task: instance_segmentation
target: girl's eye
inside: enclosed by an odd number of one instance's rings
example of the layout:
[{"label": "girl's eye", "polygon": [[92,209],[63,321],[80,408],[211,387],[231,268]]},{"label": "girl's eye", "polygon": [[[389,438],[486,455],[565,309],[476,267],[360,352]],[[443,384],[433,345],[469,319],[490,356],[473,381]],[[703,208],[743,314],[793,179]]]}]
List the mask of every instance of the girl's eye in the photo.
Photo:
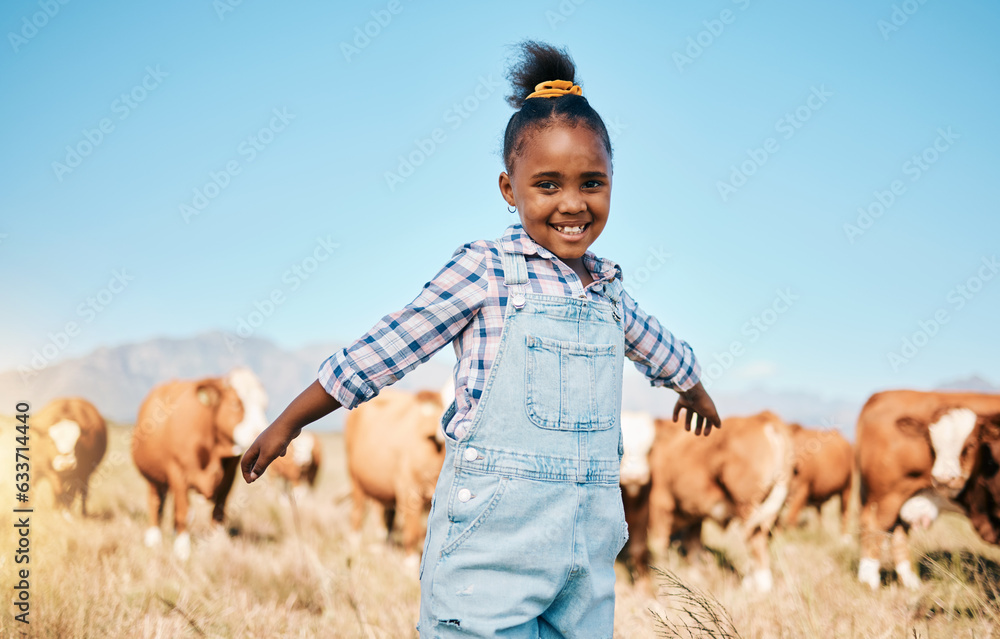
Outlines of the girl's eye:
[{"label": "girl's eye", "polygon": [[597,180],[589,180],[584,184],[584,188],[597,188],[602,187],[603,183]]},{"label": "girl's eye", "polygon": [[544,189],[552,189],[557,188],[554,183],[549,181],[541,182],[537,184],[536,183],[536,187]]}]

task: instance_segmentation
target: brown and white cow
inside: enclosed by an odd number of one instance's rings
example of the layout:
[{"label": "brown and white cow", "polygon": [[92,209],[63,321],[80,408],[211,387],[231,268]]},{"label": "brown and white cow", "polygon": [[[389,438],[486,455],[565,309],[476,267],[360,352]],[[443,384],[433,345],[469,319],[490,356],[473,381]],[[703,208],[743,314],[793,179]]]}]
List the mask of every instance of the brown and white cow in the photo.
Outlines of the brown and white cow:
[{"label": "brown and white cow", "polygon": [[30,425],[34,435],[32,445],[35,461],[34,467],[40,476],[47,478],[52,488],[56,503],[68,513],[78,491],[81,498],[81,514],[86,517],[90,476],[104,456],[107,446],[107,430],[105,421],[93,404],[81,398],[65,398],[53,400],[32,417]]},{"label": "brown and white cow", "polygon": [[149,484],[148,502],[150,525],[145,534],[146,546],[157,546],[162,540],[160,526],[166,492],[170,491],[174,499],[175,554],[183,560],[190,556],[190,538],[187,530],[188,490],[194,488],[204,497],[214,502],[213,519],[219,526],[223,522],[225,502],[232,487],[242,453],[267,424],[266,416],[267,396],[258,379],[248,368],[237,368],[224,377],[187,381],[171,381],[155,387],[141,405],[131,444],[132,455],[137,468]]},{"label": "brown and white cow", "polygon": [[853,484],[854,456],[851,444],[836,430],[814,430],[793,423],[791,427],[795,453],[795,466],[787,500],[786,521],[789,526],[796,526],[803,507],[814,506],[818,509],[832,497],[839,495],[841,512],[841,534],[849,540],[849,509]]},{"label": "brown and white cow", "polygon": [[314,487],[322,461],[322,448],[319,438],[311,432],[303,431],[290,443],[284,456],[276,458],[270,467],[275,477],[283,481],[297,499],[301,499],[309,488]]},{"label": "brown and white cow", "polygon": [[352,485],[353,506],[351,520],[352,531],[360,531],[368,498],[373,499],[387,509],[395,509],[403,518],[403,543],[408,565],[416,565],[424,532],[423,514],[429,507],[444,460],[443,435],[440,421],[444,409],[441,392],[433,391],[409,392],[385,389],[376,397],[350,411],[346,419],[344,434],[348,469]]},{"label": "brown and white cow", "polygon": [[768,544],[768,537],[787,496],[793,468],[793,446],[789,426],[773,413],[766,411],[750,417],[731,417],[723,420],[721,428],[707,437],[698,437],[684,430],[683,424],[666,419],[656,420],[657,433],[650,456],[652,483],[650,498],[652,534],[660,536],[679,534],[684,548],[690,552],[700,549],[702,522],[710,518],[725,526],[733,519],[740,519],[744,540],[749,544],[750,564],[745,573],[744,586],[767,592],[773,585]]},{"label": "brown and white cow", "polygon": [[897,576],[906,588],[917,588],[920,582],[910,563],[907,533],[909,526],[928,526],[943,508],[965,512],[967,507],[955,501],[970,482],[976,487],[989,480],[990,464],[982,459],[983,450],[990,450],[990,428],[984,429],[983,417],[1000,414],[1000,395],[968,393],[925,392],[901,390],[877,393],[870,398],[863,408],[857,423],[857,458],[861,481],[861,556],[858,579],[875,589],[879,585],[880,547],[891,531],[891,550]]},{"label": "brown and white cow", "polygon": [[622,411],[621,426],[623,449],[620,472],[620,482],[625,517],[629,532],[629,540],[622,554],[627,553],[629,569],[636,586],[651,594],[650,567],[650,554],[648,542],[648,531],[650,512],[649,498],[652,485],[650,454],[656,434],[656,423],[653,417],[646,413]]}]

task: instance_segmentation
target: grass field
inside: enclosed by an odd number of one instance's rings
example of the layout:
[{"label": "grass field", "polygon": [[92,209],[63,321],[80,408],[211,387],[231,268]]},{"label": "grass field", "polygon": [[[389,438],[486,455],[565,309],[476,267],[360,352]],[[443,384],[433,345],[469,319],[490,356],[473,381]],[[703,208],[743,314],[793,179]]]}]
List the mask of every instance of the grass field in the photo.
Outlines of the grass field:
[{"label": "grass field", "polygon": [[[128,456],[129,427],[111,426],[109,450],[92,481],[89,518],[65,518],[52,510],[49,485],[34,483],[30,543],[30,627],[14,622],[11,597],[17,579],[14,553],[13,420],[0,417],[3,456],[0,465],[0,533],[0,581],[5,603],[0,619],[0,635],[67,639],[79,637],[279,637],[414,638],[420,584],[404,567],[401,551],[378,544],[375,517],[368,518],[362,547],[352,549],[347,539],[349,500],[343,500],[348,484],[340,435],[321,434],[326,461],[315,494],[294,513],[274,482],[261,481],[249,487],[238,480],[227,509],[231,535],[211,532],[209,504],[195,497],[192,559],[182,564],[171,553],[172,532],[165,529],[165,545],[152,551],[141,544],[146,525],[145,485]],[[746,554],[730,532],[707,526],[705,542],[717,552],[695,565],[673,554],[658,558],[658,566],[672,573],[679,582],[671,586],[661,578],[654,598],[632,590],[620,569],[615,637],[695,636],[913,638],[1000,636],[1000,548],[984,545],[963,518],[946,515],[928,531],[913,534],[914,559],[925,582],[918,592],[905,591],[891,580],[877,593],[855,582],[858,554],[856,544],[841,544],[836,533],[835,504],[828,504],[819,522],[776,535],[772,548],[776,588],[769,594],[745,593],[732,566],[742,567]],[[702,594],[715,599],[714,612],[731,617],[732,629],[727,633],[710,626],[705,630],[671,634],[653,615],[665,615],[676,624],[701,611]]]}]

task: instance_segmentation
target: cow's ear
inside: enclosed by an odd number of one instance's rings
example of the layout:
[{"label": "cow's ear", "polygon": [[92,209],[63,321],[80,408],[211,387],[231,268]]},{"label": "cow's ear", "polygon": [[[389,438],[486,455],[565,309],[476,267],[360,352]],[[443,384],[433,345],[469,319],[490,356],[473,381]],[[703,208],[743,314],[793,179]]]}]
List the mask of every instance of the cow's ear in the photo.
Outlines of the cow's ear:
[{"label": "cow's ear", "polygon": [[196,394],[200,403],[207,407],[213,407],[218,404],[221,396],[221,390],[218,384],[215,380],[203,380],[196,385]]},{"label": "cow's ear", "polygon": [[910,416],[903,416],[896,421],[897,429],[903,433],[912,436],[918,436],[922,437],[926,435],[927,427],[926,422],[917,419]]},{"label": "cow's ear", "polygon": [[789,427],[792,433],[796,433],[802,430],[803,428],[801,424],[797,423],[793,423],[789,425]]}]

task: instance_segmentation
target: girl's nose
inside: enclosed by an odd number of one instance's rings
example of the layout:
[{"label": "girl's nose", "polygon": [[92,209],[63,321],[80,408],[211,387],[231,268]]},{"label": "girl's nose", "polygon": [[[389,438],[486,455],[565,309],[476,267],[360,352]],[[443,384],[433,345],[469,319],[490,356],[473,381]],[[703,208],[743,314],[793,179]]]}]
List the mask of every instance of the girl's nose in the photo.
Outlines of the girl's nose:
[{"label": "girl's nose", "polygon": [[558,211],[563,214],[571,215],[585,212],[586,208],[585,199],[577,194],[568,194],[561,199],[559,204]]}]

